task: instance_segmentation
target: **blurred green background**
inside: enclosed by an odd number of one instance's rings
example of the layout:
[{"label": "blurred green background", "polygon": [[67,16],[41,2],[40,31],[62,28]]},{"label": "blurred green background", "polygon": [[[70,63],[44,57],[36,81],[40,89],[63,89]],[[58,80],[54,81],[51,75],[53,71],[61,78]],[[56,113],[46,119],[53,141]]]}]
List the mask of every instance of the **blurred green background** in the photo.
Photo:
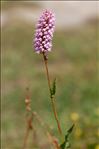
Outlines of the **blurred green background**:
[{"label": "blurred green background", "polygon": [[[40,115],[44,122],[48,124],[52,128],[54,136],[58,136],[56,124],[52,111],[50,102],[46,78],[45,74],[45,70],[43,62],[42,55],[38,55],[34,53],[32,45],[32,41],[34,36],[35,28],[35,21],[37,21],[39,16],[45,8],[43,9],[44,2],[39,3],[37,2],[2,2],[2,32],[1,36],[2,50],[1,52],[2,56],[1,70],[2,88],[2,95],[1,106],[2,118],[1,116],[2,124],[1,123],[2,130],[1,134],[2,140],[2,149],[18,149],[22,148],[23,141],[26,127],[25,114],[25,93],[26,87],[29,87],[31,94],[32,109]],[[49,53],[49,70],[52,81],[56,76],[57,80],[57,89],[56,96],[57,108],[60,121],[62,126],[63,131],[64,135],[66,131],[74,122],[75,124],[75,128],[70,139],[72,145],[70,149],[99,149],[99,110],[98,69],[98,54],[99,46],[98,48],[99,40],[98,36],[99,34],[98,26],[99,28],[99,21],[97,16],[93,15],[89,19],[82,23],[71,27],[63,26],[63,28],[61,24],[61,27],[56,24],[56,29],[54,35],[52,52]],[[34,127],[39,130],[38,133],[38,139],[40,144],[47,144],[47,139],[43,132],[44,132],[43,128],[34,119]],[[29,19],[30,15],[27,16],[28,19],[26,21],[21,18],[27,17],[25,15],[28,10],[31,12],[31,18],[36,12],[37,14],[32,22]],[[33,145],[31,142],[33,137],[30,135],[27,149],[31,149]],[[51,2],[52,5],[56,6],[55,2]],[[21,14],[24,9],[24,15]],[[49,8],[50,7],[54,8],[50,4]],[[62,10],[59,10],[60,15]],[[64,14],[63,18],[66,19]],[[56,21],[59,19],[57,16]],[[45,147],[47,149],[51,147]]]}]

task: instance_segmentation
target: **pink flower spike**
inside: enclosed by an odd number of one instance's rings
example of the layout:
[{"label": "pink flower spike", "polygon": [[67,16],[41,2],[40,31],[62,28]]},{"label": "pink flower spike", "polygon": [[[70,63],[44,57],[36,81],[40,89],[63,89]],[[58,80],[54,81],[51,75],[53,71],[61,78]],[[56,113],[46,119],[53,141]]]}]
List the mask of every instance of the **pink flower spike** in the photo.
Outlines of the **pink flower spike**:
[{"label": "pink flower spike", "polygon": [[36,27],[36,31],[35,35],[34,42],[33,42],[35,46],[34,47],[36,53],[39,53],[51,51],[52,43],[52,39],[55,26],[55,18],[54,14],[50,11],[47,10],[43,12],[38,21],[38,23]]}]

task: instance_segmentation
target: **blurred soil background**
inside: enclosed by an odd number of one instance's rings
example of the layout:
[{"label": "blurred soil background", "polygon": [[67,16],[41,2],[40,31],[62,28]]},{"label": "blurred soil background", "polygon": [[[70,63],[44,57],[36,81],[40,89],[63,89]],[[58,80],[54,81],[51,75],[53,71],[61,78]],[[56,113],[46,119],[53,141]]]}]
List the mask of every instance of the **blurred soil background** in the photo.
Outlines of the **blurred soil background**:
[{"label": "blurred soil background", "polygon": [[[50,103],[46,77],[45,74],[45,70],[43,62],[42,55],[35,54],[32,45],[35,29],[35,25],[42,11],[46,9],[50,9],[54,11],[56,15],[56,29],[54,35],[52,52],[49,53],[49,70],[52,81],[56,76],[57,80],[57,90],[56,94],[57,108],[62,127],[64,135],[67,129],[75,122],[75,128],[70,139],[72,145],[71,149],[99,149],[99,91],[98,68],[99,60],[98,56],[99,44],[99,2],[93,1],[63,1],[57,2],[53,1],[47,2],[49,1],[30,2],[14,1],[12,2],[2,1],[1,22],[2,29],[1,36],[1,47],[2,65],[1,70],[2,88],[1,97],[2,95],[1,106],[2,118],[1,116],[2,123],[1,125],[2,129],[1,133],[2,139],[2,149],[18,149],[22,148],[23,140],[26,127],[25,114],[25,93],[26,87],[30,88],[31,95],[32,109],[40,115],[44,122],[48,124],[51,128],[55,136],[59,136],[58,135],[56,124],[53,115]],[[34,141],[34,146],[32,140],[32,135],[30,136],[28,144],[28,149],[38,149],[41,145],[43,149],[47,145],[46,149],[51,149],[51,145],[48,145],[48,140],[44,133],[43,127],[34,120],[34,126],[37,131],[38,146]]]}]

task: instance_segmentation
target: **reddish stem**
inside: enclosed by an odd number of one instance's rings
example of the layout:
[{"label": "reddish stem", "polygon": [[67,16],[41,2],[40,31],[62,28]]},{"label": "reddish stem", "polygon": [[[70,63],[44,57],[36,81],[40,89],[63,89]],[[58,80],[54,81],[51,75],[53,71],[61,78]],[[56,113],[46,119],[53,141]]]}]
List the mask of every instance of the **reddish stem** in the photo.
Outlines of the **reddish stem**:
[{"label": "reddish stem", "polygon": [[[62,134],[62,132],[58,118],[57,111],[56,110],[55,101],[54,97],[50,96],[51,99],[51,102],[54,115],[55,119],[56,120],[59,133]],[[43,57],[45,65],[47,78],[49,89],[50,94],[51,96],[51,86],[49,74],[48,67],[47,58],[45,54],[46,53],[43,53]]]}]

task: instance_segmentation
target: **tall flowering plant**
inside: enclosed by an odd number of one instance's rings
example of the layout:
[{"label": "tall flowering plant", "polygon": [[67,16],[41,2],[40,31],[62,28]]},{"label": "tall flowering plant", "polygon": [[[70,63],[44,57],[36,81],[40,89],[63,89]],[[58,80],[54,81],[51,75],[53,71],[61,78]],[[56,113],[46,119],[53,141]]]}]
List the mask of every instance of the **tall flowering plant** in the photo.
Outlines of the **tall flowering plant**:
[{"label": "tall flowering plant", "polygon": [[[55,26],[55,16],[51,11],[45,10],[47,11],[44,11],[40,18],[38,22],[36,31],[35,35],[34,44],[34,48],[36,53],[41,53],[43,56],[44,61],[46,70],[46,72],[48,83],[50,95],[52,106],[53,111],[54,113],[55,119],[57,123],[58,129],[60,134],[62,134],[62,132],[60,124],[58,118],[56,109],[55,105],[55,101],[54,97],[55,91],[53,92],[53,88],[52,90],[50,80],[48,68],[47,62],[48,64],[48,59],[47,55],[50,50],[51,52],[52,43],[52,39]],[[55,80],[54,82],[54,87],[55,85]],[[55,86],[54,89],[55,90]]]},{"label": "tall flowering plant", "polygon": [[[33,38],[33,43],[34,49],[37,54],[41,54],[43,57],[46,73],[48,85],[52,108],[55,120],[56,120],[58,131],[62,139],[62,143],[58,143],[57,141],[53,139],[53,141],[55,149],[62,149],[69,148],[70,144],[69,143],[69,139],[68,141],[69,136],[73,129],[74,125],[74,123],[67,131],[65,137],[63,135],[61,126],[59,120],[56,107],[55,95],[56,91],[56,79],[54,80],[52,84],[51,83],[49,74],[48,65],[48,52],[51,51],[52,45],[52,40],[55,27],[55,16],[53,12],[48,10],[45,10],[40,17],[36,26],[36,30],[34,40]],[[32,116],[29,117],[27,122],[28,124],[28,125],[25,137],[24,142],[23,148],[25,149],[26,148],[27,138],[28,138],[29,130],[32,129],[32,117],[37,115],[31,111],[30,103],[30,99],[28,94],[25,101],[27,110],[27,111],[31,113]],[[52,135],[51,137],[53,138]]]}]

